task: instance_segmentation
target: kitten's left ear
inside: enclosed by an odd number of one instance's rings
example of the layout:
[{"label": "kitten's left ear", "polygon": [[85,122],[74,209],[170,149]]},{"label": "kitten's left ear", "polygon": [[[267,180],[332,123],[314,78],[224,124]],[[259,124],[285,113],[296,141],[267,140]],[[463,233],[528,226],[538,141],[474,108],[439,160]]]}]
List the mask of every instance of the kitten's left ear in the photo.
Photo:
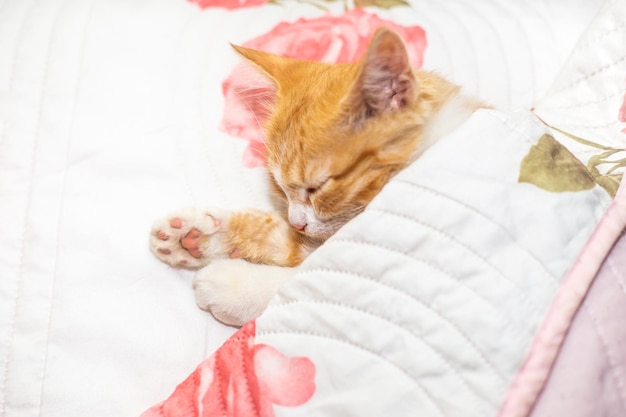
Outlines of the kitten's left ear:
[{"label": "kitten's left ear", "polygon": [[286,72],[292,60],[279,56],[265,52],[244,47],[231,44],[231,47],[243,58],[255,66],[259,70],[277,87],[279,87],[280,81],[278,77],[280,77],[282,73]]},{"label": "kitten's left ear", "polygon": [[371,117],[381,113],[398,110],[404,108],[414,99],[417,84],[411,68],[405,45],[399,35],[388,29],[380,29],[374,36],[360,65],[359,73],[356,80],[346,98],[346,105],[353,110],[359,109],[362,117]]}]

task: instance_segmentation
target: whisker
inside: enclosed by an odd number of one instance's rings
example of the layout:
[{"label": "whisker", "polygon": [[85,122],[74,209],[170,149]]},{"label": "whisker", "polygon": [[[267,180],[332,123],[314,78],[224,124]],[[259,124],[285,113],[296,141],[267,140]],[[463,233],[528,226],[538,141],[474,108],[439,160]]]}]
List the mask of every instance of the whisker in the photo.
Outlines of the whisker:
[{"label": "whisker", "polygon": [[249,146],[248,148],[250,151],[258,156],[263,157],[265,157],[267,154],[260,150],[255,147],[253,147]]},{"label": "whisker", "polygon": [[255,120],[258,127],[262,130],[263,130],[263,125],[259,119],[257,113],[250,104],[248,100],[237,90],[239,89],[234,89],[234,92],[240,99],[244,104],[249,111],[253,116]]}]

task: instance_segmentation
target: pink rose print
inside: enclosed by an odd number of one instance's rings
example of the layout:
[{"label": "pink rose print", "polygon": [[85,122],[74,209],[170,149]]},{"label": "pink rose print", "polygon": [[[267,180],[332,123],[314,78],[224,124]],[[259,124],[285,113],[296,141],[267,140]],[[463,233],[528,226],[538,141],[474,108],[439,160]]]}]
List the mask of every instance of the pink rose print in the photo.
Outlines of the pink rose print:
[{"label": "pink rose print", "polygon": [[339,16],[328,15],[313,19],[306,19],[302,18],[293,23],[283,22],[274,27],[271,31],[247,42],[242,45],[250,48],[263,50],[275,54],[292,58],[331,63],[339,63],[354,62],[361,58],[365,52],[371,38],[379,28],[386,27],[395,31],[401,35],[407,44],[407,48],[411,56],[411,62],[413,66],[419,68],[422,64],[423,53],[426,47],[426,40],[425,31],[419,26],[404,27],[393,22],[381,19],[377,15],[359,8],[355,8]]},{"label": "pink rose print", "polygon": [[273,404],[291,407],[302,405],[311,398],[315,390],[315,365],[306,357],[287,357],[272,347],[264,344],[254,344],[255,322],[252,321],[238,331],[212,356],[206,360],[183,382],[179,385],[168,399],[144,412],[141,417],[274,417]]},{"label": "pink rose print", "polygon": [[202,9],[213,7],[218,7],[225,8],[230,10],[248,7],[252,7],[259,6],[266,4],[268,0],[187,0],[191,3],[195,3]]},{"label": "pink rose print", "polygon": [[[378,28],[387,27],[399,33],[406,42],[412,65],[417,68],[422,66],[423,54],[427,44],[425,31],[419,26],[402,26],[380,18],[375,14],[356,8],[340,16],[327,15],[319,18],[311,19],[302,18],[292,23],[282,22],[267,33],[244,43],[243,46],[292,58],[333,63],[357,62],[365,52],[371,38]],[[225,99],[225,106],[221,128],[230,135],[248,140],[249,144],[243,156],[243,164],[248,167],[264,166],[266,151],[264,134],[261,127],[267,115],[267,103],[273,96],[273,87],[267,80],[263,83],[253,82],[259,87],[251,90],[251,76],[249,66],[241,62],[223,83],[223,92]]]},{"label": "pink rose print", "polygon": [[[624,102],[622,103],[622,107],[623,108],[619,109],[619,115],[616,117],[618,118],[620,122],[622,122],[626,123],[626,94],[624,94]],[[626,128],[624,128],[623,130],[622,128],[622,133],[626,133]]]}]

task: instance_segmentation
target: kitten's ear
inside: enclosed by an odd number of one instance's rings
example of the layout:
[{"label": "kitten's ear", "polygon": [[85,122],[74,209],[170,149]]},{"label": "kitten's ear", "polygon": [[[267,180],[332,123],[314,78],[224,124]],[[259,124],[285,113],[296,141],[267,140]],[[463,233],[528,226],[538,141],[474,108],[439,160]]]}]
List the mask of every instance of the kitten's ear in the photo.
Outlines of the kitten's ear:
[{"label": "kitten's ear", "polygon": [[[399,35],[388,29],[380,29],[374,36],[360,65],[359,73],[346,98],[346,110],[358,118],[368,118],[381,113],[398,110],[404,108],[414,99],[417,86],[410,64],[405,45]],[[354,115],[355,110],[360,114]]]},{"label": "kitten's ear", "polygon": [[229,123],[233,124],[235,129],[241,129],[241,120],[245,120],[251,125],[243,127],[245,135],[249,135],[248,130],[256,132],[253,125],[257,123],[258,127],[263,127],[273,111],[276,102],[279,85],[277,80],[273,77],[271,71],[275,71],[270,62],[272,55],[251,49],[230,44],[234,50],[245,59],[234,68],[229,78],[224,81],[222,86],[224,95],[232,111],[224,113],[223,125],[228,129]]},{"label": "kitten's ear", "polygon": [[231,47],[243,58],[254,65],[258,69],[277,87],[279,86],[279,81],[277,77],[284,71],[283,67],[287,64],[288,59],[275,55],[261,51],[231,44]]}]

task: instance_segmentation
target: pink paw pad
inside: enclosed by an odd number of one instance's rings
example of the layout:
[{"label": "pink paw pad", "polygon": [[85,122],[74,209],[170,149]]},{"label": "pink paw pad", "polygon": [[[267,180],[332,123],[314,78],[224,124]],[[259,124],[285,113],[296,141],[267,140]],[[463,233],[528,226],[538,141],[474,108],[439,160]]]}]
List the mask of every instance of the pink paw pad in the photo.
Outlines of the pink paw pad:
[{"label": "pink paw pad", "polygon": [[187,250],[192,257],[199,258],[203,255],[199,249],[199,239],[202,233],[197,229],[193,228],[180,240],[181,246]]},{"label": "pink paw pad", "polygon": [[173,218],[175,219],[171,219],[169,223],[171,228],[180,229],[183,227],[183,222],[182,220],[178,218]]}]

